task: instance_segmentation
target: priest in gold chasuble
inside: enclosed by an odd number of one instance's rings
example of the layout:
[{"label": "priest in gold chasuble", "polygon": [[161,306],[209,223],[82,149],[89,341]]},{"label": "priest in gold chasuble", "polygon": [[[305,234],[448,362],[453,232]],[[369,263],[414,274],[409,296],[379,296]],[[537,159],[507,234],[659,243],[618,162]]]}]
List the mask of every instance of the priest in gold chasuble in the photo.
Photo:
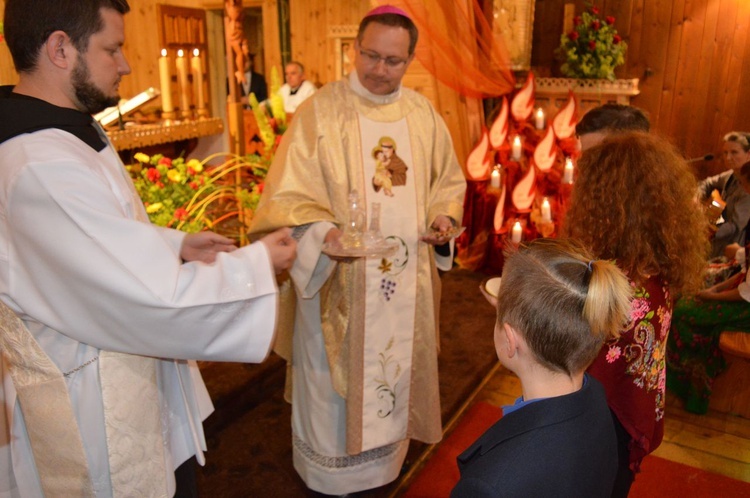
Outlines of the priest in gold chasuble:
[{"label": "priest in gold chasuble", "polygon": [[[298,258],[291,271],[287,306],[279,320],[288,322],[288,330],[280,330],[276,350],[290,361],[294,466],[311,489],[328,494],[350,493],[387,484],[397,478],[411,438],[433,444],[442,438],[437,374],[439,282],[437,269],[449,270],[452,262],[452,244],[442,237],[424,235],[429,229],[447,231],[461,218],[465,183],[443,120],[425,98],[400,84],[413,55],[417,31],[403,11],[384,5],[363,18],[356,44],[356,70],[340,81],[326,85],[300,107],[276,154],[251,231],[261,234],[277,227],[292,226],[299,241]],[[334,260],[321,251],[324,243],[337,239],[349,217],[349,193],[356,189],[369,221],[373,203],[380,203],[380,226],[383,236],[399,245],[394,256]]]}]

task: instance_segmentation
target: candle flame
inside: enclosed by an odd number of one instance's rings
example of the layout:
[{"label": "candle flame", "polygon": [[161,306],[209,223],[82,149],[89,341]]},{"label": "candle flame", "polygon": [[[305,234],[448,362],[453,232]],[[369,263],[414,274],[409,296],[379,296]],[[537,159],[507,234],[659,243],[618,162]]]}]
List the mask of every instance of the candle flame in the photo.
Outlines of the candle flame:
[{"label": "candle flame", "polygon": [[195,48],[193,51],[193,55],[196,57],[198,57],[200,52],[198,48]]},{"label": "candle flame", "polygon": [[553,121],[553,126],[556,136],[561,139],[565,139],[574,135],[576,122],[577,108],[577,103],[574,94],[569,90],[569,99],[565,106],[558,112]]},{"label": "candle flame", "polygon": [[489,140],[487,128],[483,128],[482,137],[480,141],[470,153],[467,158],[466,167],[469,178],[473,180],[479,180],[487,177],[490,171],[490,163],[487,158],[487,154],[489,150]]},{"label": "candle flame", "polygon": [[532,165],[526,174],[517,184],[512,193],[512,201],[517,210],[525,210],[529,209],[533,202],[535,197],[536,185],[536,178],[535,169]]},{"label": "candle flame", "polygon": [[508,123],[508,102],[506,97],[503,97],[501,110],[490,129],[489,135],[490,143],[493,149],[499,150],[507,138],[509,124]]},{"label": "candle flame", "polygon": [[166,57],[167,55],[167,50],[165,49],[161,49],[161,55],[162,57]]},{"label": "candle flame", "polygon": [[541,171],[545,172],[550,170],[554,163],[557,156],[557,148],[555,144],[554,133],[552,129],[548,128],[544,138],[539,143],[535,149],[534,154],[534,162]]},{"label": "candle flame", "polygon": [[504,220],[504,208],[506,196],[506,189],[505,185],[502,185],[502,189],[495,212],[494,216],[493,225],[496,232],[498,232],[502,229]]},{"label": "candle flame", "polygon": [[513,99],[511,107],[511,111],[514,118],[518,122],[526,120],[533,110],[535,94],[535,84],[533,72],[529,72],[527,79],[522,88]]},{"label": "candle flame", "polygon": [[177,56],[180,57],[184,57],[184,51],[181,49],[179,49],[177,53]]}]

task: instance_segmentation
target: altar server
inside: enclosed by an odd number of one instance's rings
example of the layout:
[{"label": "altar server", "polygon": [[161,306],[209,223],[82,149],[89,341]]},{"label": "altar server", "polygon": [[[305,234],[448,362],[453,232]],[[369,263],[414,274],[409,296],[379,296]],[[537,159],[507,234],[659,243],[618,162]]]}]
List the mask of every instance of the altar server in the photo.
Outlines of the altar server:
[{"label": "altar server", "polygon": [[90,115],[118,102],[119,80],[131,71],[122,51],[127,0],[6,0],[5,35],[20,79],[16,86],[0,88],[0,340],[4,409],[8,421],[0,427],[0,497],[77,496],[171,496],[185,492],[176,474],[189,476],[193,458],[202,464],[206,447],[202,423],[213,407],[193,359],[258,362],[266,358],[274,333],[277,308],[275,273],[289,267],[297,249],[287,229],[273,233],[258,243],[236,250],[229,239],[206,232],[192,235],[151,225],[125,169],[101,128]]}]

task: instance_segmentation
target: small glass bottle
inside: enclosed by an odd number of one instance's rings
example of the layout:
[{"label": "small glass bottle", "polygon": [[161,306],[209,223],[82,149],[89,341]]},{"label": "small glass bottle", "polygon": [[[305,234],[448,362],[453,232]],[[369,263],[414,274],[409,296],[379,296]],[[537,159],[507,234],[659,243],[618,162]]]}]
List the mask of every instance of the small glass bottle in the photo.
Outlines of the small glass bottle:
[{"label": "small glass bottle", "polygon": [[367,247],[373,247],[383,243],[383,237],[380,228],[380,217],[381,207],[380,203],[372,202],[371,205],[370,221],[368,230],[364,236],[364,242]]},{"label": "small glass bottle", "polygon": [[357,190],[352,190],[349,195],[348,199],[349,203],[349,219],[347,224],[344,228],[341,241],[343,248],[360,248],[363,244],[363,237],[366,227],[366,213],[360,202],[359,195]]}]

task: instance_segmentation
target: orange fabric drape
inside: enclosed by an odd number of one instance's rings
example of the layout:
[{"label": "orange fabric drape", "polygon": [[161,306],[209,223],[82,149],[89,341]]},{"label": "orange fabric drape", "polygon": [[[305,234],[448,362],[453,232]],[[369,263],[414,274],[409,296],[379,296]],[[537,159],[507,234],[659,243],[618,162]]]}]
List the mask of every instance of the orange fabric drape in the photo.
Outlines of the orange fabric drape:
[{"label": "orange fabric drape", "polygon": [[395,5],[407,12],[419,29],[420,39],[416,49],[416,57],[439,81],[463,95],[474,98],[497,97],[511,92],[515,86],[515,79],[510,68],[510,58],[501,35],[495,35],[477,0],[385,0],[377,3]]}]

